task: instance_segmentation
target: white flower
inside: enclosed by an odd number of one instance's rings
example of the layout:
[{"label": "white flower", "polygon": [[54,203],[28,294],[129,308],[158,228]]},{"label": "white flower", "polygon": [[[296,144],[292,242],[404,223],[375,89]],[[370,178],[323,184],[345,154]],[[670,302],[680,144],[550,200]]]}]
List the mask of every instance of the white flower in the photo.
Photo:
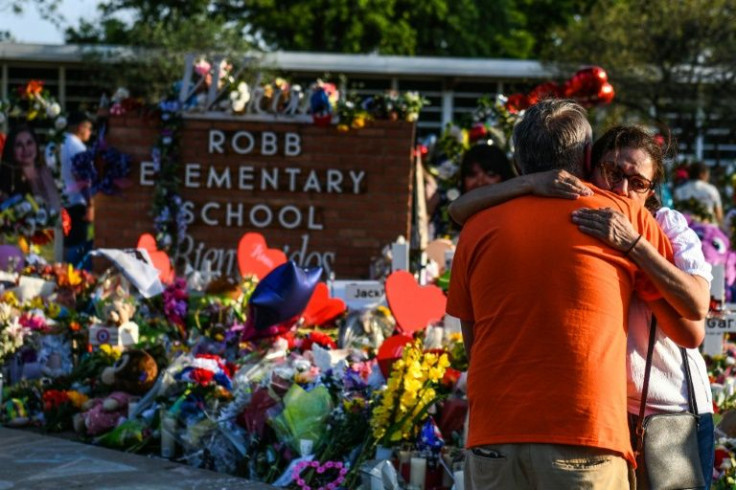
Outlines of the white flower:
[{"label": "white flower", "polygon": [[456,188],[452,188],[448,190],[446,194],[447,198],[449,201],[453,201],[457,199],[460,195],[460,191]]},{"label": "white flower", "polygon": [[119,87],[113,95],[112,100],[115,102],[121,102],[121,101],[130,97],[130,93],[126,88],[120,87]]},{"label": "white flower", "polygon": [[55,122],[55,129],[59,130],[63,130],[67,126],[67,122],[66,118],[62,116],[63,117],[58,117]]},{"label": "white flower", "polygon": [[438,176],[443,180],[448,180],[455,176],[459,168],[452,160],[446,159],[437,168],[438,172]]},{"label": "white flower", "polygon": [[55,102],[48,106],[46,111],[48,116],[48,117],[53,118],[57,117],[60,113],[61,112],[61,108],[59,104]]}]

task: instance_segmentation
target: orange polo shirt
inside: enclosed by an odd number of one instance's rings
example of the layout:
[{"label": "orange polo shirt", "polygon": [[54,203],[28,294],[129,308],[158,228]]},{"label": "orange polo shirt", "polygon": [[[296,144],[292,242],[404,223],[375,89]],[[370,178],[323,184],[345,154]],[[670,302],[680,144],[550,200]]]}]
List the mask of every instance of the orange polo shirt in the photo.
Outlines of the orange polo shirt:
[{"label": "orange polo shirt", "polygon": [[649,212],[635,202],[593,187],[595,195],[575,200],[550,199],[533,196],[521,197],[477,214],[464,225],[453,261],[447,313],[475,324],[468,379],[470,414],[468,447],[489,444],[534,442],[590,446],[612,450],[634,462],[626,416],[626,319],[631,295],[635,290],[648,301],[660,296],[631,260],[594,238],[579,231],[571,220],[571,212],[580,207],[616,209],[628,217],[637,231],[672,261],[672,247]]}]

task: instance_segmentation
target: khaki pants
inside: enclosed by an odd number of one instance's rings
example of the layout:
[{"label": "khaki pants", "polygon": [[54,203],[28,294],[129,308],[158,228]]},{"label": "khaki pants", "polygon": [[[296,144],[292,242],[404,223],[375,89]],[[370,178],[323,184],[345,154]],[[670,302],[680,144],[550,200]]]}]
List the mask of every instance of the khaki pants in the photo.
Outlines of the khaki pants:
[{"label": "khaki pants", "polygon": [[580,489],[603,490],[619,490],[634,489],[633,473],[624,457],[610,451],[591,447],[567,445],[527,443],[480,446],[466,450],[464,477],[466,490],[504,489],[515,490],[528,489],[541,490],[554,489],[565,490]]}]

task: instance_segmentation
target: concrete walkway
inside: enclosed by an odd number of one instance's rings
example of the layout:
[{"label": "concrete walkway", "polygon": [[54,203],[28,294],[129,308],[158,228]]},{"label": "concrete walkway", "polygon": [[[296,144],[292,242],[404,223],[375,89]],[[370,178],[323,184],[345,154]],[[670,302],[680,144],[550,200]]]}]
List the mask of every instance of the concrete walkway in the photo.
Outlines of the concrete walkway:
[{"label": "concrete walkway", "polygon": [[0,489],[37,490],[85,489],[106,490],[156,490],[161,489],[186,490],[221,490],[238,489],[263,490],[276,488],[265,484],[253,482],[232,476],[193,468],[163,459],[131,454],[49,436],[40,435],[29,431],[0,428]]}]

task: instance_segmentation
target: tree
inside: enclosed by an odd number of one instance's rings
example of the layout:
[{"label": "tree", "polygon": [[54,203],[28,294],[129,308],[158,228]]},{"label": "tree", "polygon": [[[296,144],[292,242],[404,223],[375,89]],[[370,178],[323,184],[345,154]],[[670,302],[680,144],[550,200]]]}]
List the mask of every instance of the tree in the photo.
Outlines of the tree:
[{"label": "tree", "polygon": [[616,103],[632,115],[661,126],[670,125],[680,130],[679,140],[688,146],[688,152],[692,153],[696,138],[712,128],[725,129],[732,140],[736,129],[736,31],[734,21],[736,13],[736,0],[600,0],[589,13],[558,33],[560,42],[546,51],[546,58],[556,62],[600,65],[607,70],[617,93]]},{"label": "tree", "polygon": [[[67,42],[81,44],[99,44],[135,48],[97,52],[90,56],[102,74],[104,84],[108,86],[123,85],[135,93],[157,101],[170,87],[170,83],[179,78],[183,72],[184,54],[188,52],[215,53],[236,56],[250,48],[244,37],[241,24],[211,10],[211,2],[206,0],[114,0],[99,6],[102,19],[95,23],[83,19],[77,28],[67,28],[65,37]],[[128,9],[134,13],[133,23],[128,24],[115,17],[116,13]],[[141,49],[145,49],[144,56]]]},{"label": "tree", "polygon": [[382,54],[443,56],[527,58],[536,54],[550,32],[584,11],[593,0],[397,0],[370,0],[359,2],[352,0],[297,0],[289,2],[280,2],[273,0],[252,0],[232,9],[241,13],[252,35],[264,41],[268,47],[281,49],[354,53],[377,52]]},{"label": "tree", "polygon": [[[151,45],[151,39],[138,28],[155,24],[174,25],[177,19],[207,18],[233,34],[240,33],[254,44],[270,49],[349,53],[378,53],[390,55],[408,55],[527,58],[538,55],[542,46],[549,42],[552,32],[586,11],[594,0],[293,0],[288,2],[272,0],[109,0],[101,5],[104,20],[97,26],[85,23],[69,31],[68,40],[72,42],[90,41],[134,45]],[[131,29],[121,28],[121,24],[109,24],[115,14],[122,11],[133,11],[137,19]]]}]

